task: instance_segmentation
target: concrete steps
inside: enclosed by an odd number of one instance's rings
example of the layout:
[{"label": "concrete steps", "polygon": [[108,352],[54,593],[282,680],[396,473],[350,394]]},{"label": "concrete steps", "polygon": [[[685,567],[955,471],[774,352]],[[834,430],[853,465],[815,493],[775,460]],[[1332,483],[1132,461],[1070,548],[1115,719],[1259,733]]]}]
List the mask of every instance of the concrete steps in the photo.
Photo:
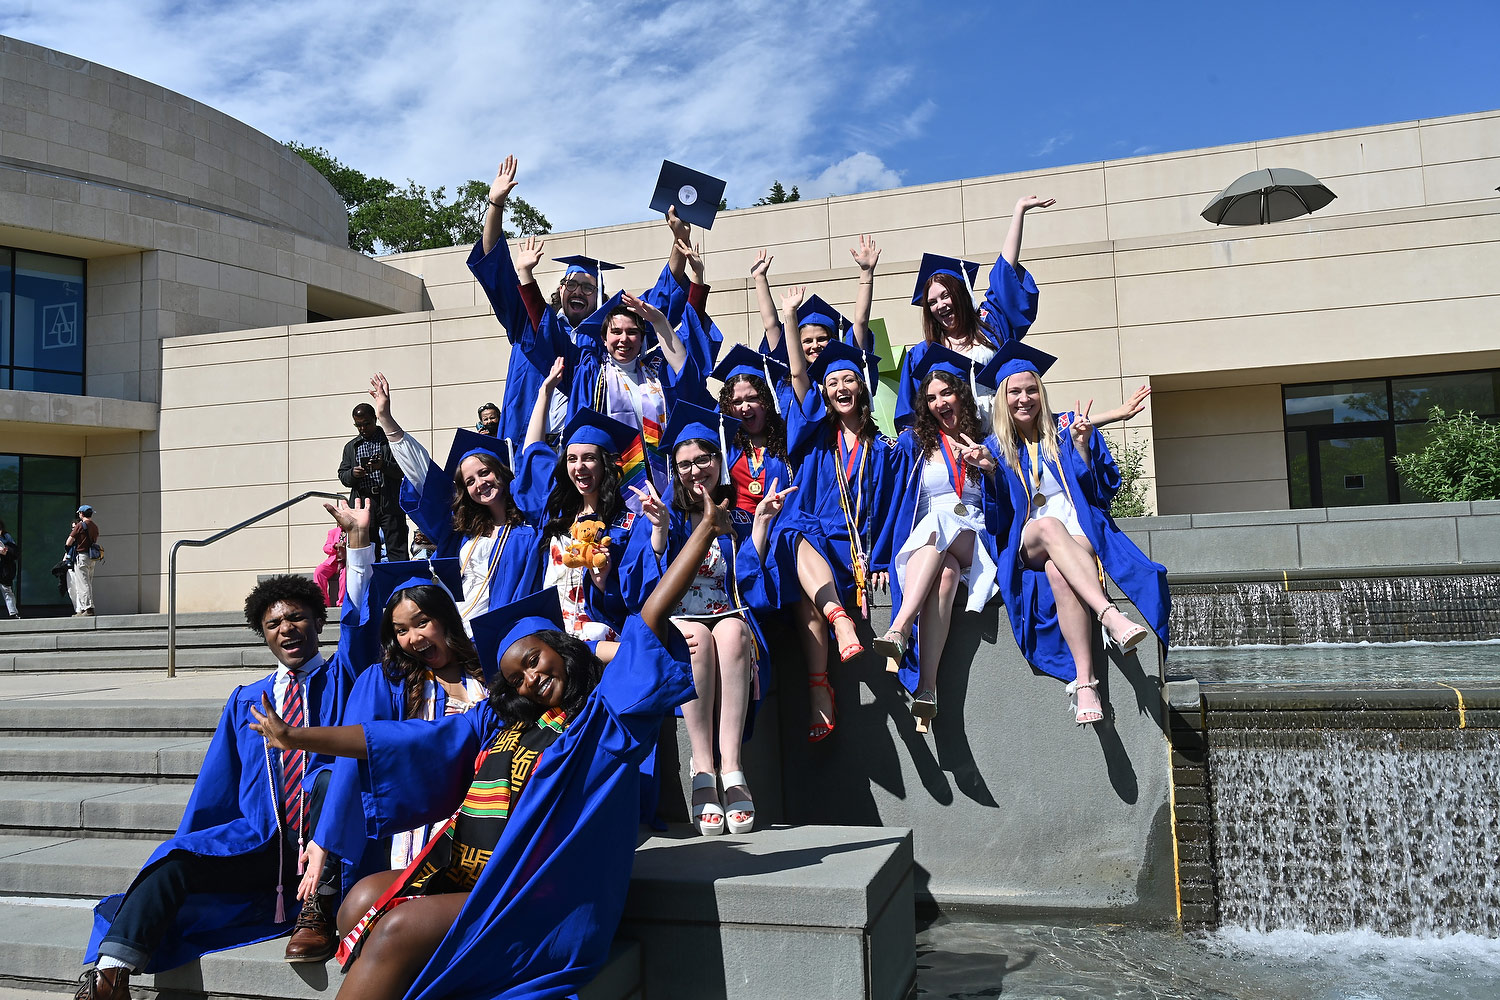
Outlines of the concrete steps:
[{"label": "concrete steps", "polygon": [[[134,669],[145,670],[166,669],[167,615],[147,614],[70,618],[21,619],[0,621],[0,672],[35,673]],[[264,646],[245,625],[242,615],[230,611],[179,615],[177,635],[177,664],[179,669],[273,667],[274,661]]]},{"label": "concrete steps", "polygon": [[[186,671],[171,679],[137,670],[16,672],[6,678],[7,699],[0,703],[0,1000],[9,987],[28,997],[72,994],[97,899],[126,887],[158,843],[175,830],[230,687],[263,675],[263,669]],[[854,827],[777,827],[743,837],[701,838],[679,825],[666,835],[641,841],[624,922],[608,967],[582,995],[597,1000],[671,996],[797,998],[897,998],[908,994],[914,975],[912,841],[909,831]],[[342,980],[336,966],[287,966],[280,940],[205,957],[183,968],[132,980],[138,996],[294,999],[332,996]],[[5,652],[0,657],[64,657],[82,655],[67,642],[87,639],[121,646],[107,654],[165,658],[143,638],[159,631],[159,623],[134,621],[100,630],[88,619],[58,619],[24,632],[31,652]],[[19,645],[23,639],[10,621],[0,637]],[[246,631],[235,624],[204,623],[204,629]],[[54,641],[51,651],[32,647]]]}]

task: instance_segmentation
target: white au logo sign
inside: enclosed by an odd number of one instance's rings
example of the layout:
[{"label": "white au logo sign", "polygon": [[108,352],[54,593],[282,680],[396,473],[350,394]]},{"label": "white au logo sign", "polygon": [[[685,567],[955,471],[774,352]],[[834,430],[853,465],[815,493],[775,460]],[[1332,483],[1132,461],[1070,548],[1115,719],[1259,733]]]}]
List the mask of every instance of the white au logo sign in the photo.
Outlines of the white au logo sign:
[{"label": "white au logo sign", "polygon": [[679,202],[684,205],[689,206],[694,204],[697,199],[697,193],[696,188],[691,185],[683,185],[679,190]]},{"label": "white au logo sign", "polygon": [[78,346],[77,315],[77,303],[63,303],[44,306],[42,314],[42,350],[74,348]]}]

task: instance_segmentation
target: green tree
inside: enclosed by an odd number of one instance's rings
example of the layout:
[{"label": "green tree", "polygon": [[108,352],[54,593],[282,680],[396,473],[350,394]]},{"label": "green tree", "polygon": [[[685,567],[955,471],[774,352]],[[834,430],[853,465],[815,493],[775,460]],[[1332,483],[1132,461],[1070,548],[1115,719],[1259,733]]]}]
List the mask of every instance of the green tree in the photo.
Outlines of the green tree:
[{"label": "green tree", "polygon": [[800,201],[800,194],[796,185],[792,186],[790,193],[787,192],[779,180],[775,180],[772,185],[767,195],[755,202],[756,206],[780,204]]},{"label": "green tree", "polygon": [[1429,414],[1427,444],[1421,451],[1392,459],[1405,481],[1436,501],[1464,501],[1500,499],[1500,422],[1482,420],[1472,412],[1460,410],[1449,416],[1439,407],[1434,407]]},{"label": "green tree", "polygon": [[1143,479],[1145,452],[1144,444],[1131,444],[1122,437],[1117,438],[1104,434],[1120,472],[1121,485],[1111,504],[1110,513],[1114,518],[1147,516],[1152,513]]},{"label": "green tree", "polygon": [[[410,179],[404,189],[384,178],[370,177],[338,160],[322,147],[311,147],[292,141],[286,145],[325,176],[344,201],[349,215],[349,248],[366,254],[401,252],[448,247],[476,242],[482,234],[489,183],[473,179],[460,185],[452,201],[447,200],[444,186],[430,191]],[[508,225],[503,227],[505,237],[549,234],[552,226],[541,212],[523,199],[513,196],[507,202]]]}]

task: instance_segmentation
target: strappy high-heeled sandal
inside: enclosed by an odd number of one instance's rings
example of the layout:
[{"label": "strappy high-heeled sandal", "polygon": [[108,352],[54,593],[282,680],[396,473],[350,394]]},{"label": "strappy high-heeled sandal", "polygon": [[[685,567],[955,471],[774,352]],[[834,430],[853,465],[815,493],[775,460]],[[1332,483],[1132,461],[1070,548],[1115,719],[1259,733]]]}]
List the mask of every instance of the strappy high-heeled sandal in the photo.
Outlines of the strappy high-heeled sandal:
[{"label": "strappy high-heeled sandal", "polygon": [[1088,725],[1101,722],[1104,717],[1101,703],[1101,708],[1083,710],[1079,708],[1078,690],[1085,687],[1097,690],[1100,681],[1096,678],[1084,684],[1075,679],[1066,685],[1065,691],[1069,698],[1070,707],[1074,715],[1075,722],[1080,725]]},{"label": "strappy high-heeled sandal", "polygon": [[906,651],[906,636],[904,632],[892,628],[879,638],[875,639],[873,643],[875,650],[887,658],[886,668],[887,672],[894,673],[898,672]]},{"label": "strappy high-heeled sandal", "polygon": [[[1144,640],[1148,632],[1145,627],[1134,622],[1124,615],[1114,603],[1109,603],[1098,612],[1097,618],[1101,626],[1106,647],[1112,646],[1122,654],[1132,649]],[[1104,622],[1104,616],[1111,610],[1121,614],[1130,627],[1117,639]]]},{"label": "strappy high-heeled sandal", "polygon": [[937,715],[937,707],[935,691],[929,689],[918,692],[910,707],[911,713],[915,721],[916,732],[924,734],[928,733],[931,721]]},{"label": "strappy high-heeled sandal", "polygon": [[748,782],[743,771],[722,772],[720,777],[727,799],[728,789],[735,787],[743,787],[746,791],[747,797],[725,803],[728,832],[736,835],[750,832],[754,828],[755,809],[753,800],[748,797]]},{"label": "strappy high-heeled sandal", "polygon": [[816,688],[823,688],[828,690],[830,703],[829,716],[829,721],[825,723],[821,721],[811,724],[808,731],[807,739],[809,743],[817,743],[830,736],[836,727],[836,720],[837,716],[835,694],[826,672],[808,673],[808,681],[810,690]]},{"label": "strappy high-heeled sandal", "polygon": [[711,836],[722,834],[725,829],[725,813],[718,800],[718,778],[713,772],[693,773],[692,786],[693,794],[706,788],[715,792],[713,801],[691,805],[694,823],[700,835]]},{"label": "strappy high-heeled sandal", "polygon": [[[865,652],[865,647],[856,637],[855,641],[840,648],[839,653],[840,661],[846,663]],[[853,619],[842,606],[836,606],[825,615],[831,629],[838,620],[847,620],[853,626]]]}]

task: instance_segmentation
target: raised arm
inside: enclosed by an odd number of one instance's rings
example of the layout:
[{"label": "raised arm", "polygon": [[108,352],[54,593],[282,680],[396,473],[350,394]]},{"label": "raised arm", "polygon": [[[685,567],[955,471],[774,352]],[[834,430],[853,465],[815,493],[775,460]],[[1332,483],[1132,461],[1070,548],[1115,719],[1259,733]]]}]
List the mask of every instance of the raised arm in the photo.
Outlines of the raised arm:
[{"label": "raised arm", "polygon": [[693,581],[711,545],[721,535],[731,531],[727,501],[721,505],[713,503],[711,491],[705,491],[702,498],[702,517],[677,555],[665,569],[656,587],[641,609],[640,619],[656,636],[664,641],[669,637],[669,630],[675,630],[669,618]]},{"label": "raised arm", "polygon": [[683,250],[683,246],[691,247],[691,225],[678,217],[673,204],[666,213],[666,221],[673,234],[673,243],[669,256],[668,269],[681,287],[688,288],[688,282],[686,277],[687,255]]},{"label": "raised arm", "polygon": [[786,489],[778,491],[779,479],[773,478],[764,497],[757,505],[752,526],[751,540],[763,565],[766,560],[770,528],[783,508],[786,498],[799,488],[793,484]]},{"label": "raised arm", "polygon": [[487,197],[488,206],[486,210],[483,229],[482,242],[484,253],[488,254],[504,237],[503,230],[503,219],[507,198],[516,185],[517,161],[513,155],[508,155],[499,165]]},{"label": "raised arm", "polygon": [[373,401],[377,422],[386,436],[388,442],[394,443],[404,438],[404,431],[391,415],[390,386],[383,373],[378,372],[371,376],[369,393]]},{"label": "raised arm", "polygon": [[670,366],[676,371],[680,372],[688,356],[686,345],[663,313],[653,305],[625,291],[622,295],[621,303],[652,326],[656,333],[662,354]]},{"label": "raised arm", "polygon": [[249,724],[250,728],[264,737],[268,745],[279,750],[303,750],[314,754],[365,759],[367,755],[364,726],[358,725],[323,727],[289,727],[278,714],[267,695],[263,695],[259,711],[252,705],[249,710],[256,721]]},{"label": "raised arm", "polygon": [[757,252],[756,259],[751,268],[751,274],[755,287],[758,306],[768,347],[774,351],[781,341],[782,330],[768,278],[770,264],[774,258],[763,248]]},{"label": "raised arm", "polygon": [[797,403],[801,404],[811,388],[811,380],[808,374],[808,364],[798,331],[797,313],[805,297],[805,287],[790,287],[783,294],[781,306],[783,321],[790,332],[786,338],[788,364],[791,374],[791,380]]},{"label": "raised arm", "polygon": [[1025,213],[1034,208],[1046,208],[1055,204],[1055,199],[1049,198],[1044,199],[1035,195],[1021,197],[1015,205],[1011,222],[1002,249],[1001,255],[1013,268],[1018,267],[1022,243]]},{"label": "raised arm", "polygon": [[860,269],[859,283],[851,323],[851,334],[854,345],[865,351],[874,349],[868,330],[873,298],[874,275],[880,252],[872,237],[861,234],[858,246],[850,249],[851,254]]},{"label": "raised arm", "polygon": [[561,358],[557,358],[548,374],[543,381],[529,420],[527,432],[524,444],[528,447],[545,441],[551,402],[555,390],[562,378],[566,362]]},{"label": "raised arm", "polygon": [[1144,408],[1146,399],[1151,395],[1151,386],[1143,385],[1134,392],[1130,399],[1126,400],[1121,406],[1110,410],[1097,416],[1093,422],[1095,427],[1101,427],[1113,423],[1130,419],[1139,414]]}]

